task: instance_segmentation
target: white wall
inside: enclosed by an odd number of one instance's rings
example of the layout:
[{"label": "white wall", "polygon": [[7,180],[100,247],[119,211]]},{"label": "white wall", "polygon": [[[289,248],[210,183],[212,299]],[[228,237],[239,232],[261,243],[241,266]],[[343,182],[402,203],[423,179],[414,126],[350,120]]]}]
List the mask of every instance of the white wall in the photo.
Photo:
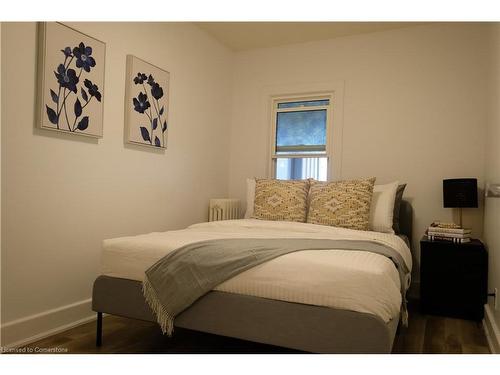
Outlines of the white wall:
[{"label": "white wall", "polygon": [[[408,184],[405,195],[413,204],[415,216],[414,227],[414,243],[416,260],[419,252],[417,244],[426,227],[434,220],[452,220],[452,210],[442,208],[442,179],[449,177],[477,177],[481,187],[483,180],[484,148],[486,109],[486,84],[487,26],[475,24],[435,24],[309,43],[237,53],[235,61],[229,188],[230,196],[245,198],[245,178],[252,176],[265,176],[268,159],[269,120],[264,112],[265,94],[273,86],[299,86],[304,83],[344,82],[343,133],[340,177],[346,179],[363,176],[376,176],[379,183],[399,180]],[[482,234],[482,209],[471,209],[464,213],[464,223],[472,226],[476,234]]]},{"label": "white wall", "polygon": [[[2,74],[2,52],[1,54],[2,48],[2,24],[0,21],[0,169],[1,171],[2,159],[1,134],[2,125],[3,121],[2,116],[2,95],[3,87],[1,83],[2,79],[1,80]],[[2,221],[1,209],[2,197],[0,193],[0,256],[1,254],[1,230],[2,226],[1,219]],[[2,279],[1,276],[2,272],[1,271],[1,255],[0,257],[0,294],[1,292]],[[0,301],[0,322],[2,321],[1,306],[1,298]],[[0,329],[0,343],[2,343],[2,333]],[[1,172],[0,174],[0,187],[1,185]]]},{"label": "white wall", "polygon": [[[179,228],[207,219],[208,198],[227,196],[229,127],[230,115],[227,110],[231,92],[232,53],[193,25],[172,23],[89,23],[70,25],[106,43],[106,62],[104,104],[104,137],[98,141],[34,129],[36,23],[4,23],[2,33],[2,89],[6,94],[1,109],[5,120],[2,124],[2,322],[4,330],[4,344],[28,337],[65,321],[61,315],[67,312],[69,323],[90,315],[89,305],[92,283],[99,271],[101,241],[106,238]],[[169,71],[171,75],[168,149],[163,153],[140,147],[123,147],[125,68],[126,54],[133,54]]]},{"label": "white wall", "polygon": [[[489,106],[487,126],[485,176],[485,182],[500,183],[500,24],[496,23],[491,26],[491,48],[489,94]],[[489,291],[493,291],[495,287],[500,291],[500,198],[485,198],[484,226],[484,238],[488,248],[489,256]],[[489,298],[489,304],[494,315],[497,326],[500,327],[500,309],[494,312],[493,298]],[[496,338],[500,342],[500,336]],[[498,303],[500,307],[500,301]]]}]

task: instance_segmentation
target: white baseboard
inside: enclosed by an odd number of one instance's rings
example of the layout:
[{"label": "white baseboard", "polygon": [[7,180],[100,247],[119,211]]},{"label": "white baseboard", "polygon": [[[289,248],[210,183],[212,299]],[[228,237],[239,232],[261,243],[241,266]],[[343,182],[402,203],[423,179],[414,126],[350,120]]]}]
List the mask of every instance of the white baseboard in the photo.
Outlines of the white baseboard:
[{"label": "white baseboard", "polygon": [[15,348],[44,338],[69,329],[76,326],[86,323],[95,319],[96,315],[91,309],[91,299],[88,299],[54,309],[48,310],[38,314],[33,315],[6,323],[1,327],[2,347]]},{"label": "white baseboard", "polygon": [[500,354],[500,331],[496,323],[490,306],[487,303],[485,306],[485,316],[483,320],[483,325],[486,336],[491,353],[496,354]]}]

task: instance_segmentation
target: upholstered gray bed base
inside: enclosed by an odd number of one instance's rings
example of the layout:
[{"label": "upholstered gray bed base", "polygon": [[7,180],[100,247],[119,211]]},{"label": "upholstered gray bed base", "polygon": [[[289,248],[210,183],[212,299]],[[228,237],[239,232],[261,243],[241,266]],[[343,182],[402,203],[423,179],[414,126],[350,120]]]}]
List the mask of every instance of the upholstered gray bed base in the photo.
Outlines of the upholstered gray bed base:
[{"label": "upholstered gray bed base", "polygon": [[[201,298],[175,319],[175,326],[215,334],[316,353],[390,353],[398,324],[398,319],[394,319],[387,324],[374,315],[302,304],[292,303],[243,295],[214,291]],[[155,321],[152,312],[142,296],[141,282],[99,275],[94,284],[92,305],[93,311],[148,321]]]},{"label": "upholstered gray bed base", "polygon": [[[399,319],[393,319],[388,323],[373,315],[344,310],[274,300],[216,291],[212,291],[197,301],[175,319],[175,326],[210,333],[316,353],[391,353]],[[100,344],[100,327],[102,327],[102,313],[149,321],[155,321],[151,310],[144,300],[140,282],[106,276],[99,276],[94,283],[93,290],[92,307],[98,314],[98,332],[97,343]],[[403,200],[401,204],[400,219],[401,234],[407,237],[411,244],[413,210],[409,202]]]}]

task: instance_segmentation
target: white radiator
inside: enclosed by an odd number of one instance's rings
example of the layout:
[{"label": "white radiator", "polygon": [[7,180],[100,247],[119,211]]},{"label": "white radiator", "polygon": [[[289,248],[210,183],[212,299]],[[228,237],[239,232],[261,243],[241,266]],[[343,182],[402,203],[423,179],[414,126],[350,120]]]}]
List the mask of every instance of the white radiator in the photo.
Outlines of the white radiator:
[{"label": "white radiator", "polygon": [[210,199],[209,210],[209,221],[229,220],[238,219],[240,218],[240,199]]}]

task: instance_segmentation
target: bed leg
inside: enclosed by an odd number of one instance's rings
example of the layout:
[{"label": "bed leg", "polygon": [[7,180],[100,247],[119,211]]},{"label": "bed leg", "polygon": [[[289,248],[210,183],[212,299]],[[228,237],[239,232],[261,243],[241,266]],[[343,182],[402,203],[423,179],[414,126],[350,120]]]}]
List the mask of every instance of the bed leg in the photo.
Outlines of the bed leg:
[{"label": "bed leg", "polygon": [[97,347],[101,347],[102,345],[102,312],[97,312],[97,320],[96,339],[96,345]]}]

